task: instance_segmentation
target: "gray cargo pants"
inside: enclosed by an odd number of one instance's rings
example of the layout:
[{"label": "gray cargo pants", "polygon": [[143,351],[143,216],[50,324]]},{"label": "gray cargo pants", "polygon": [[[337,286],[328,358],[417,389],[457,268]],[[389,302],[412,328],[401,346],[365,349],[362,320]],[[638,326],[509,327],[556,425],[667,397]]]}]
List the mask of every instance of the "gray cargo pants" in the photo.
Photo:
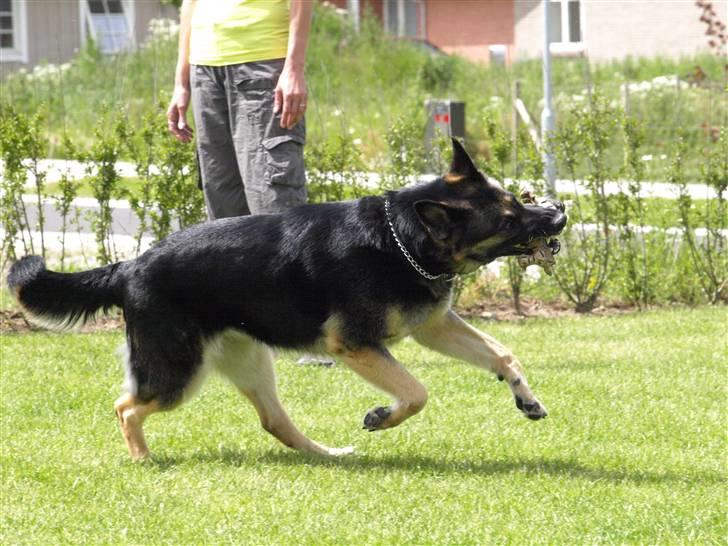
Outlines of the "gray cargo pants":
[{"label": "gray cargo pants", "polygon": [[284,60],[273,60],[216,67],[193,65],[190,70],[191,96],[201,177],[209,218],[213,219],[250,214],[275,213],[306,202],[305,173],[303,159],[303,147],[305,140],[305,121],[301,121],[291,130],[280,128],[280,113],[273,114],[274,90],[283,67]]}]

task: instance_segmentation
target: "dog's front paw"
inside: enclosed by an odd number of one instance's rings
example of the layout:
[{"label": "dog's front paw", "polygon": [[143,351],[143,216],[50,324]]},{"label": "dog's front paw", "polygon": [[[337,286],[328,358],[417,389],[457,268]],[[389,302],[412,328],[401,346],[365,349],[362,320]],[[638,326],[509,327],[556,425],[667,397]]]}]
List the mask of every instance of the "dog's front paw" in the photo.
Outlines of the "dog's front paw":
[{"label": "dog's front paw", "polygon": [[390,416],[392,412],[390,407],[378,407],[369,411],[364,418],[363,428],[371,432],[379,429],[385,420]]},{"label": "dog's front paw", "polygon": [[517,408],[524,413],[525,416],[532,420],[539,420],[546,417],[548,414],[544,406],[535,398],[531,401],[527,402],[519,395],[515,395],[515,403]]}]

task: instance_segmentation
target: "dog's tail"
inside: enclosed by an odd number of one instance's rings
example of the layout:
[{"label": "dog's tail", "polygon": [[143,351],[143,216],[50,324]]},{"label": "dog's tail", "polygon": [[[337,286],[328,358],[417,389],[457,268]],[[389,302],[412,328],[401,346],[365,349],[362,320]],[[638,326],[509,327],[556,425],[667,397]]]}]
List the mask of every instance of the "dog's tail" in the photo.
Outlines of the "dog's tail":
[{"label": "dog's tail", "polygon": [[83,272],[71,273],[60,273],[47,270],[43,258],[36,256],[27,256],[14,263],[9,271],[7,282],[11,291],[33,321],[51,329],[62,330],[82,325],[101,309],[106,312],[113,306],[123,306],[123,274],[120,268],[121,262]]}]

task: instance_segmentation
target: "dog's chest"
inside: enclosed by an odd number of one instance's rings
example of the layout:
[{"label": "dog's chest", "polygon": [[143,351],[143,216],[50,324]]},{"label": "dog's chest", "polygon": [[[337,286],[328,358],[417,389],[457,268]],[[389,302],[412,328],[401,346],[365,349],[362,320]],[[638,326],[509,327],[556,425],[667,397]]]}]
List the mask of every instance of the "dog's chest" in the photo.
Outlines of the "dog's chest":
[{"label": "dog's chest", "polygon": [[410,335],[427,323],[445,314],[450,306],[450,301],[448,300],[435,304],[431,304],[405,308],[398,306],[392,306],[387,309],[385,317],[385,333],[384,340],[387,344],[396,342]]}]

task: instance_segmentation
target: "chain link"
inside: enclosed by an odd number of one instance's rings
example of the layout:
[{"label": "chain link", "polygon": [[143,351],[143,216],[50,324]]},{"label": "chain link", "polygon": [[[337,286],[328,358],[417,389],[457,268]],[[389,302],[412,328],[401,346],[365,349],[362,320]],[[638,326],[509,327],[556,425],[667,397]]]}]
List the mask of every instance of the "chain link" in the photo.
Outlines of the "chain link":
[{"label": "chain link", "polygon": [[399,238],[396,232],[390,217],[389,204],[390,206],[389,200],[385,198],[385,212],[386,218],[393,236],[398,246],[409,263],[420,275],[429,280],[436,280],[444,277],[448,277],[445,280],[449,282],[455,278],[455,274],[449,276],[445,273],[437,275],[433,275],[427,272],[412,256],[405,247]]}]

